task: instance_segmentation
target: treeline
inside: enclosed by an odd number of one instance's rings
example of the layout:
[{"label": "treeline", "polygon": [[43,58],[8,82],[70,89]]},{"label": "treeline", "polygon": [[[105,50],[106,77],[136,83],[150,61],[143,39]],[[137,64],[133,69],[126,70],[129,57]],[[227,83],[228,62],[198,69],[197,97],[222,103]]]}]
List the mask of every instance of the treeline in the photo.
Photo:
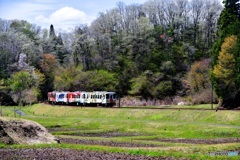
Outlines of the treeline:
[{"label": "treeline", "polygon": [[46,99],[47,92],[54,90],[67,90],[71,91],[78,90],[102,90],[115,91],[122,96],[127,95],[140,96],[146,99],[162,99],[177,96],[186,97],[192,103],[211,103],[211,85],[210,76],[212,53],[212,47],[219,37],[219,33],[217,21],[223,8],[219,0],[171,0],[167,1],[163,0],[152,0],[142,4],[138,4],[126,5],[121,2],[117,3],[116,7],[104,12],[100,12],[98,17],[90,26],[84,25],[76,26],[72,32],[59,31],[57,35],[52,24],[49,30],[42,29],[38,26],[22,20],[6,20],[0,19],[0,80],[0,91],[14,96],[17,103],[23,102],[28,103]]}]

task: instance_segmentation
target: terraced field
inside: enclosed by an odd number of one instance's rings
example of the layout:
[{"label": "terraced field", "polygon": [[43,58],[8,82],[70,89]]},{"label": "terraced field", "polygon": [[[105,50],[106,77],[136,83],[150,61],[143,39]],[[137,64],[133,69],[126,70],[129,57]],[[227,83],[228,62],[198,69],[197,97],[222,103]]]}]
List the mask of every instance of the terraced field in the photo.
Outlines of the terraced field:
[{"label": "terraced field", "polygon": [[[17,117],[36,121],[46,127],[53,135],[59,139],[60,144],[27,146],[25,145],[14,145],[10,146],[1,144],[0,154],[1,158],[12,159],[46,159],[47,156],[50,159],[197,159],[239,159],[240,151],[240,111],[235,111],[221,110],[216,112],[215,110],[203,110],[198,106],[192,106],[198,109],[172,109],[137,108],[132,107],[128,108],[96,108],[89,107],[83,108],[67,106],[54,106],[43,104],[37,104],[37,105],[21,108],[23,115],[16,114]],[[239,153],[238,156],[228,156],[224,155],[218,156],[214,156],[210,153],[229,152],[234,150],[234,153]],[[9,108],[3,107],[3,114],[6,116],[14,116],[13,108]],[[202,107],[206,109],[207,105]]]}]

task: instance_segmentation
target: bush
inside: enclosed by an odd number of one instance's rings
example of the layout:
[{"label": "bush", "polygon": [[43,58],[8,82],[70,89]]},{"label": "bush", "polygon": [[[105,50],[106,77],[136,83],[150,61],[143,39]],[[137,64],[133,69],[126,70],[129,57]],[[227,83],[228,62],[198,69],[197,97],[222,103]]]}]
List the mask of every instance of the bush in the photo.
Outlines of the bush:
[{"label": "bush", "polygon": [[[210,89],[204,89],[206,90],[202,90],[201,92],[195,93],[196,94],[192,95],[192,100],[191,100],[192,102],[190,103],[195,104],[208,104],[212,103],[212,90]],[[213,102],[214,104],[218,103],[218,100],[216,95],[214,91],[213,96]]]}]

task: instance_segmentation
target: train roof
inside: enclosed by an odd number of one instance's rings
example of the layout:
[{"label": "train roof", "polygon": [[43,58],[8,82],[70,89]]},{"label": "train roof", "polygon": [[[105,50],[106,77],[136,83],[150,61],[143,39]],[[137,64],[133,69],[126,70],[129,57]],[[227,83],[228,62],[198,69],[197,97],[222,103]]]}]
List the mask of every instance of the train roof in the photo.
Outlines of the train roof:
[{"label": "train roof", "polygon": [[47,93],[110,93],[114,94],[117,92],[107,91],[52,91]]}]

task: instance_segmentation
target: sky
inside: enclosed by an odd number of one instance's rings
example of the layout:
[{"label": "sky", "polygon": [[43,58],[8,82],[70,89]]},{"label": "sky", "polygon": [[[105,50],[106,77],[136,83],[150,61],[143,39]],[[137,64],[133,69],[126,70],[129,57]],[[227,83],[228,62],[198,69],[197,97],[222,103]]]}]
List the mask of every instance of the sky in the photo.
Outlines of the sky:
[{"label": "sky", "polygon": [[52,23],[56,29],[69,30],[75,26],[82,24],[86,24],[90,25],[93,20],[97,18],[100,12],[104,12],[108,10],[112,9],[116,7],[118,2],[123,2],[127,5],[134,4],[142,4],[148,0],[0,0],[0,19],[11,20],[15,19],[22,20],[26,20],[31,23],[48,29]]}]

